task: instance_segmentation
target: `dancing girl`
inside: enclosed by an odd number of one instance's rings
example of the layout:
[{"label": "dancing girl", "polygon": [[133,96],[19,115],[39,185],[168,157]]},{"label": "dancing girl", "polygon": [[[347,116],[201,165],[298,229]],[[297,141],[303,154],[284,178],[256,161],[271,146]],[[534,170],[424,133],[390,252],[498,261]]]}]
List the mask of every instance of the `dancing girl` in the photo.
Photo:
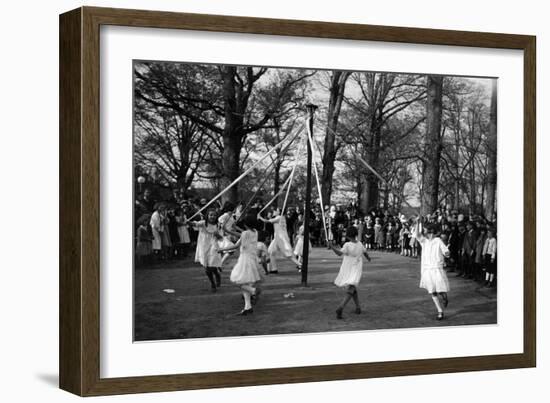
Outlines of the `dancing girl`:
[{"label": "dancing girl", "polygon": [[362,259],[363,255],[370,263],[370,258],[365,248],[357,238],[358,234],[357,228],[353,227],[349,227],[346,231],[346,237],[349,241],[344,244],[341,249],[337,247],[331,241],[328,246],[339,256],[343,256],[342,263],[338,274],[334,282],[335,285],[344,289],[345,295],[342,301],[336,310],[336,316],[338,320],[343,318],[343,311],[348,302],[353,299],[355,306],[355,313],[360,315],[361,311],[358,295],[357,288],[362,276]]},{"label": "dancing girl", "polygon": [[259,213],[257,217],[261,222],[273,224],[274,230],[274,234],[273,239],[268,249],[270,260],[270,273],[277,273],[278,269],[275,255],[278,253],[289,259],[297,266],[301,269],[301,264],[294,256],[294,252],[290,242],[287,230],[286,218],[281,213],[280,209],[276,207],[273,213],[274,217],[270,219],[264,219]]},{"label": "dancing girl", "polygon": [[448,305],[448,298],[447,294],[450,290],[449,282],[444,269],[444,259],[450,257],[450,253],[447,247],[441,239],[435,236],[435,229],[431,224],[426,225],[426,236],[424,236],[420,221],[417,218],[413,233],[415,238],[420,244],[422,249],[421,260],[421,274],[420,287],[426,289],[430,294],[438,312],[436,318],[438,320],[444,319],[444,310]]},{"label": "dancing girl", "polygon": [[230,281],[239,286],[242,292],[244,303],[244,307],[237,315],[244,316],[249,315],[253,313],[252,304],[252,298],[257,302],[261,289],[254,285],[261,279],[258,268],[257,246],[258,240],[257,221],[253,215],[247,215],[241,222],[245,229],[242,233],[238,233],[227,228],[223,229],[240,239],[235,244],[219,250],[219,252],[225,252],[234,250],[240,247],[240,254],[238,259],[230,274]]}]

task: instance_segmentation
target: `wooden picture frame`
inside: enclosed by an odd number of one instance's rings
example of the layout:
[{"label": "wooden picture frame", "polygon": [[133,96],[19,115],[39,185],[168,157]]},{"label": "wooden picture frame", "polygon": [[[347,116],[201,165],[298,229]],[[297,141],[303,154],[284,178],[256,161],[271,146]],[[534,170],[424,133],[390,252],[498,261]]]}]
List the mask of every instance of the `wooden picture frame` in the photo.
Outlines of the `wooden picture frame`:
[{"label": "wooden picture frame", "polygon": [[[536,158],[535,136],[536,42],[534,36],[333,23],[146,11],[83,7],[60,15],[60,307],[60,388],[79,395],[86,396],[290,383],[440,373],[532,367],[536,365]],[[524,54],[524,226],[524,291],[524,349],[522,354],[511,354],[369,363],[247,370],[238,371],[115,378],[100,378],[99,251],[100,229],[99,115],[100,29],[102,25],[160,28],[327,38],[523,50]]]}]

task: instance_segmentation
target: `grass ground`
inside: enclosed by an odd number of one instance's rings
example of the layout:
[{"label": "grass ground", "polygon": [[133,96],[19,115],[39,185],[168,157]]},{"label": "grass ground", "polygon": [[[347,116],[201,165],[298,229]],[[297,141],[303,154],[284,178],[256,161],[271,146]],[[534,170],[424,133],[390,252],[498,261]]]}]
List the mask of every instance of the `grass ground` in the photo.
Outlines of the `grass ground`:
[{"label": "grass ground", "polygon": [[[371,252],[372,263],[365,262],[363,277],[358,289],[363,312],[359,315],[353,314],[353,303],[348,304],[342,321],[335,318],[335,310],[343,296],[343,291],[332,284],[342,260],[325,248],[314,248],[310,255],[308,287],[300,287],[300,274],[288,260],[279,260],[279,274],[266,276],[262,284],[263,292],[253,314],[245,317],[234,315],[243,308],[239,289],[229,282],[229,274],[235,258],[228,260],[222,274],[222,287],[215,293],[211,292],[208,280],[201,268],[190,259],[169,262],[137,269],[135,273],[135,341],[274,334],[305,333],[442,326],[493,324],[497,321],[496,290],[483,288],[478,283],[449,274],[451,289],[445,321],[435,321],[436,310],[426,291],[418,287],[420,272],[420,261],[391,253]],[[173,289],[174,293],[165,293],[164,289]]]}]

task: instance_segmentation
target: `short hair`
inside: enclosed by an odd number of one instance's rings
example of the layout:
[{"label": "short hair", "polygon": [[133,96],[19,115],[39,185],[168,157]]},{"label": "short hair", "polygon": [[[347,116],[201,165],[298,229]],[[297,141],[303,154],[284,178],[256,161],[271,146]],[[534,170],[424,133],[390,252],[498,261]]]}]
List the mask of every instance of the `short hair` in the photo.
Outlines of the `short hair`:
[{"label": "short hair", "polygon": [[208,216],[212,211],[216,216],[217,218],[218,214],[218,211],[214,208],[210,207],[212,208],[208,208],[206,212],[206,216]]},{"label": "short hair", "polygon": [[226,201],[223,206],[222,208],[222,212],[227,212],[232,211],[236,208],[235,207],[234,203],[230,202],[231,201]]},{"label": "short hair", "polygon": [[259,227],[259,223],[257,219],[257,216],[251,213],[246,213],[244,217],[243,217],[241,221],[244,226],[254,229],[258,229]]},{"label": "short hair", "polygon": [[427,232],[435,233],[435,226],[431,224],[427,224],[426,223],[425,228]]},{"label": "short hair", "polygon": [[354,238],[357,237],[358,233],[357,227],[351,226],[346,229],[346,236],[350,238]]}]

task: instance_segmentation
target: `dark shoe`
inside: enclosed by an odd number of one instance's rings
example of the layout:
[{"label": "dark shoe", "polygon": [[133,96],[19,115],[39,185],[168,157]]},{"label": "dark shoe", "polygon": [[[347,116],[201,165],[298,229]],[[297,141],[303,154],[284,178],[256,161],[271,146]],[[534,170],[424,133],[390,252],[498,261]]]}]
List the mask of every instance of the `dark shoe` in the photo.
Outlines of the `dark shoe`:
[{"label": "dark shoe", "polygon": [[269,274],[278,274],[278,270],[274,270],[276,271],[270,271]]},{"label": "dark shoe", "polygon": [[444,319],[444,314],[443,312],[439,312],[437,315],[436,320],[440,321]]},{"label": "dark shoe", "polygon": [[342,314],[343,310],[342,308],[338,308],[336,311],[336,318],[339,319],[343,319],[343,318]]},{"label": "dark shoe", "polygon": [[359,314],[357,315],[361,314],[362,311],[361,308],[357,307],[354,312],[356,313],[354,314]]},{"label": "dark shoe", "polygon": [[211,292],[213,293],[217,292],[217,287],[216,286],[212,286],[211,288]]},{"label": "dark shoe", "polygon": [[253,313],[253,309],[251,308],[249,309],[244,309],[240,311],[240,312],[235,315],[239,316],[245,316],[249,315]]},{"label": "dark shoe", "polygon": [[260,295],[262,291],[260,288],[256,288],[256,290],[255,294],[251,296],[251,302],[253,305],[257,303],[259,299]]}]

